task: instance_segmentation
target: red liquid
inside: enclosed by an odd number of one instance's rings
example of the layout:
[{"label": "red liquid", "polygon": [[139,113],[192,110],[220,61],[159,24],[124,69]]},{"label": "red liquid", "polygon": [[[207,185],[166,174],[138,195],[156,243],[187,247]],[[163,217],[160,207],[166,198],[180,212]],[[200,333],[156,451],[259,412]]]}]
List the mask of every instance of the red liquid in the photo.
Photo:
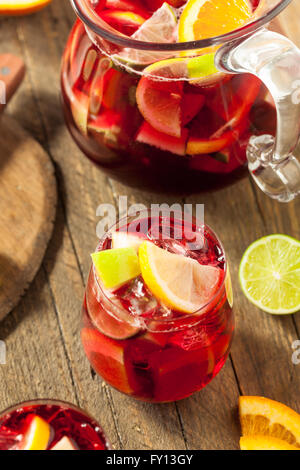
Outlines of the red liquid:
[{"label": "red liquid", "polygon": [[[194,85],[184,80],[177,82],[158,82],[127,71],[112,64],[89,39],[83,26],[78,20],[71,33],[63,59],[62,78],[63,103],[67,124],[75,140],[84,153],[94,162],[99,165],[111,176],[133,186],[145,187],[152,190],[186,192],[213,189],[230,183],[243,175],[246,161],[246,149],[250,136],[263,134],[271,130],[274,135],[276,120],[276,114],[273,104],[266,103],[266,89],[256,77],[249,75],[225,76],[210,84]],[[182,132],[182,138],[178,139],[164,133],[157,133],[142,116],[136,101],[136,89],[141,81],[157,95],[158,88],[158,104],[164,102],[168,107],[168,98],[173,94],[180,96]],[[124,34],[132,35],[139,26],[114,20],[111,16],[121,4],[121,0],[111,0],[107,2],[97,2],[96,11],[103,19]],[[137,2],[133,0],[123,0],[123,8],[142,15],[145,19],[153,14],[148,5],[159,7],[162,2]],[[191,136],[201,143],[201,153],[196,154],[187,145]],[[112,53],[118,52],[118,47],[107,42],[104,47]],[[256,116],[264,113],[264,120],[257,120]],[[253,8],[257,6],[257,0],[253,0]]]},{"label": "red liquid", "polygon": [[51,440],[47,450],[49,450],[65,436],[73,440],[78,448],[78,450],[106,450],[108,447],[106,440],[102,431],[98,424],[91,418],[85,414],[74,408],[69,408],[69,405],[56,404],[49,402],[49,404],[22,404],[17,408],[0,418],[0,450],[17,449],[22,436],[26,431],[27,426],[32,415],[37,415],[49,423],[52,430]]},{"label": "red liquid", "polygon": [[[157,245],[175,253],[184,253],[200,263],[218,267],[222,272],[219,291],[201,315],[189,315],[167,309],[158,302],[145,285],[141,277],[124,286],[113,294],[109,302],[98,284],[92,267],[88,281],[83,309],[83,319],[82,342],[89,361],[97,373],[107,382],[120,391],[138,399],[154,402],[166,402],[182,399],[201,389],[216,376],[224,364],[229,352],[234,330],[234,321],[232,309],[228,301],[224,280],[225,274],[224,253],[219,243],[209,229],[205,229],[205,242],[203,248],[190,250],[188,239],[176,240],[163,240],[157,235],[162,227],[161,221],[156,218],[152,223],[149,231],[143,231],[143,223],[139,236],[146,238],[154,238]],[[107,237],[98,250],[111,248],[111,239]],[[171,229],[177,226],[173,219]],[[129,230],[135,232],[135,227],[131,225]],[[116,304],[120,305],[118,311],[114,308]],[[126,230],[126,225],[119,229]]]}]

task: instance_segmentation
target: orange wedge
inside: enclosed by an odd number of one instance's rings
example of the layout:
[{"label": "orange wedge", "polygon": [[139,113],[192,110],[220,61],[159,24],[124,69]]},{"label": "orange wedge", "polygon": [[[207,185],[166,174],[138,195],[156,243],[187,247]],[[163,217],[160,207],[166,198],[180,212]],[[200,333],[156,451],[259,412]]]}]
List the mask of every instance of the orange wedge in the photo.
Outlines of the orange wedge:
[{"label": "orange wedge", "polygon": [[300,450],[300,449],[294,446],[289,444],[285,441],[273,437],[265,436],[248,436],[244,437],[241,437],[240,442],[240,449],[243,450]]},{"label": "orange wedge", "polygon": [[39,10],[49,4],[51,0],[5,0],[0,2],[0,14],[11,15],[20,15],[29,14]]},{"label": "orange wedge", "polygon": [[300,449],[300,415],[290,408],[283,404],[263,397],[249,396],[242,396],[239,400],[239,412],[243,436],[266,436],[279,439],[290,445]]},{"label": "orange wedge", "polygon": [[181,16],[179,24],[179,42],[193,41],[218,36],[235,30],[241,27],[249,21],[252,15],[252,8],[248,0],[189,0]]}]

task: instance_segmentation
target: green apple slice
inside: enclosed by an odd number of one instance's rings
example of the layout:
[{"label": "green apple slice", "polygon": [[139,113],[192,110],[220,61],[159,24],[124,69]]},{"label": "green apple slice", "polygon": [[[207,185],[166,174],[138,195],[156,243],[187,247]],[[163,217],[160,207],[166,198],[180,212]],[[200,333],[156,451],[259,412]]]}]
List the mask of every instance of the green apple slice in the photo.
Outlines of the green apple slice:
[{"label": "green apple slice", "polygon": [[143,238],[138,236],[131,233],[123,232],[119,231],[117,232],[113,232],[112,235],[112,249],[128,248],[130,247],[134,249],[137,254],[138,252],[139,247],[144,240]]},{"label": "green apple slice", "polygon": [[50,449],[52,450],[59,451],[63,450],[64,451],[69,450],[67,451],[74,450],[79,450],[78,447],[75,446],[75,444],[69,437],[65,436],[64,436]]},{"label": "green apple slice", "polygon": [[126,248],[121,248],[106,250],[94,253],[91,255],[97,273],[105,288],[110,289],[116,289],[126,283],[138,276],[141,273],[138,256],[134,248],[130,247]]}]

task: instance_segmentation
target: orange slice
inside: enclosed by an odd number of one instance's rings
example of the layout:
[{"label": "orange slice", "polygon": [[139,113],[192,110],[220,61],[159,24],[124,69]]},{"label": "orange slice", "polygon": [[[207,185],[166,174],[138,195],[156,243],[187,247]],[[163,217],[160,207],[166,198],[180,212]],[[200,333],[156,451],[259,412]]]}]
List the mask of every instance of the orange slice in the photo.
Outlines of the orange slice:
[{"label": "orange slice", "polygon": [[253,436],[258,435],[271,437],[279,439],[295,447],[300,449],[300,415],[290,408],[283,404],[263,397],[249,396],[242,396],[239,400],[239,412],[243,436]]},{"label": "orange slice", "polygon": [[245,437],[241,437],[240,442],[240,449],[243,450],[300,450],[300,449],[287,443],[288,442],[273,437],[265,436],[247,436]]},{"label": "orange slice", "polygon": [[29,14],[39,10],[49,4],[51,0],[5,0],[0,3],[0,14],[15,15]]},{"label": "orange slice", "polygon": [[180,18],[178,34],[180,42],[199,40],[213,37],[233,31],[241,27],[248,22],[252,15],[252,10],[249,0],[189,0]]},{"label": "orange slice", "polygon": [[174,254],[156,246],[152,242],[144,241],[139,248],[139,260],[143,278],[148,287],[159,300],[166,305],[176,310],[187,313],[194,313],[208,303],[214,296],[220,284],[222,274],[220,269],[212,266],[201,265],[195,260],[182,255]]}]

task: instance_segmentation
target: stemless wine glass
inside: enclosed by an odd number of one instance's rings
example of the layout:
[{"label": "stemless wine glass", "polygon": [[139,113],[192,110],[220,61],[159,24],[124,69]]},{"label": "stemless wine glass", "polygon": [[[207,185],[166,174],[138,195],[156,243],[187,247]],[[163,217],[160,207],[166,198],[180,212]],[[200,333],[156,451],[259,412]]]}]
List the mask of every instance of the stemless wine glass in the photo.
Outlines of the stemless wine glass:
[{"label": "stemless wine glass", "polygon": [[[248,24],[230,33],[199,41],[183,43],[152,43],[140,41],[119,32],[98,16],[104,2],[87,0],[70,0],[79,18],[71,32],[63,58],[62,73],[63,104],[67,123],[73,137],[85,154],[113,177],[118,178],[127,184],[164,191],[172,189],[180,192],[206,190],[227,184],[243,174],[242,170],[248,161],[250,173],[259,185],[268,195],[281,201],[290,201],[300,192],[300,166],[295,154],[300,132],[300,103],[299,95],[300,73],[300,51],[288,38],[267,29],[268,23],[288,5],[291,0],[252,0],[253,16]],[[180,100],[181,114],[181,129],[177,130],[172,98]],[[212,59],[218,70],[208,76],[203,73],[202,62]],[[163,67],[162,60],[181,57],[181,67]],[[149,108],[149,101],[157,104]]]},{"label": "stemless wine glass", "polygon": [[[140,400],[154,402],[168,402],[182,399],[198,391],[208,384],[222,368],[228,356],[234,332],[234,323],[231,282],[224,250],[218,238],[208,226],[196,226],[195,220],[188,223],[179,215],[164,216],[146,210],[137,216],[121,219],[100,241],[97,250],[99,254],[119,252],[118,247],[139,247],[139,259],[141,263],[141,247],[143,242],[150,243],[150,249],[158,250],[159,256],[168,257],[164,279],[171,277],[170,289],[177,293],[183,289],[176,284],[184,285],[183,291],[199,293],[198,310],[186,313],[161,301],[149,287],[143,273],[114,290],[106,289],[94,263],[89,274],[83,308],[83,325],[81,336],[85,352],[95,371],[109,384],[124,393]],[[186,270],[190,273],[192,268],[195,283],[191,277],[183,278]],[[118,269],[126,271],[125,261]],[[183,225],[185,231],[180,232]],[[111,265],[112,273],[115,266]]]},{"label": "stemless wine glass", "polygon": [[101,428],[95,420],[84,411],[69,403],[57,400],[49,399],[39,399],[30,401],[22,402],[3,411],[0,416],[0,450],[109,450],[110,446]]}]

